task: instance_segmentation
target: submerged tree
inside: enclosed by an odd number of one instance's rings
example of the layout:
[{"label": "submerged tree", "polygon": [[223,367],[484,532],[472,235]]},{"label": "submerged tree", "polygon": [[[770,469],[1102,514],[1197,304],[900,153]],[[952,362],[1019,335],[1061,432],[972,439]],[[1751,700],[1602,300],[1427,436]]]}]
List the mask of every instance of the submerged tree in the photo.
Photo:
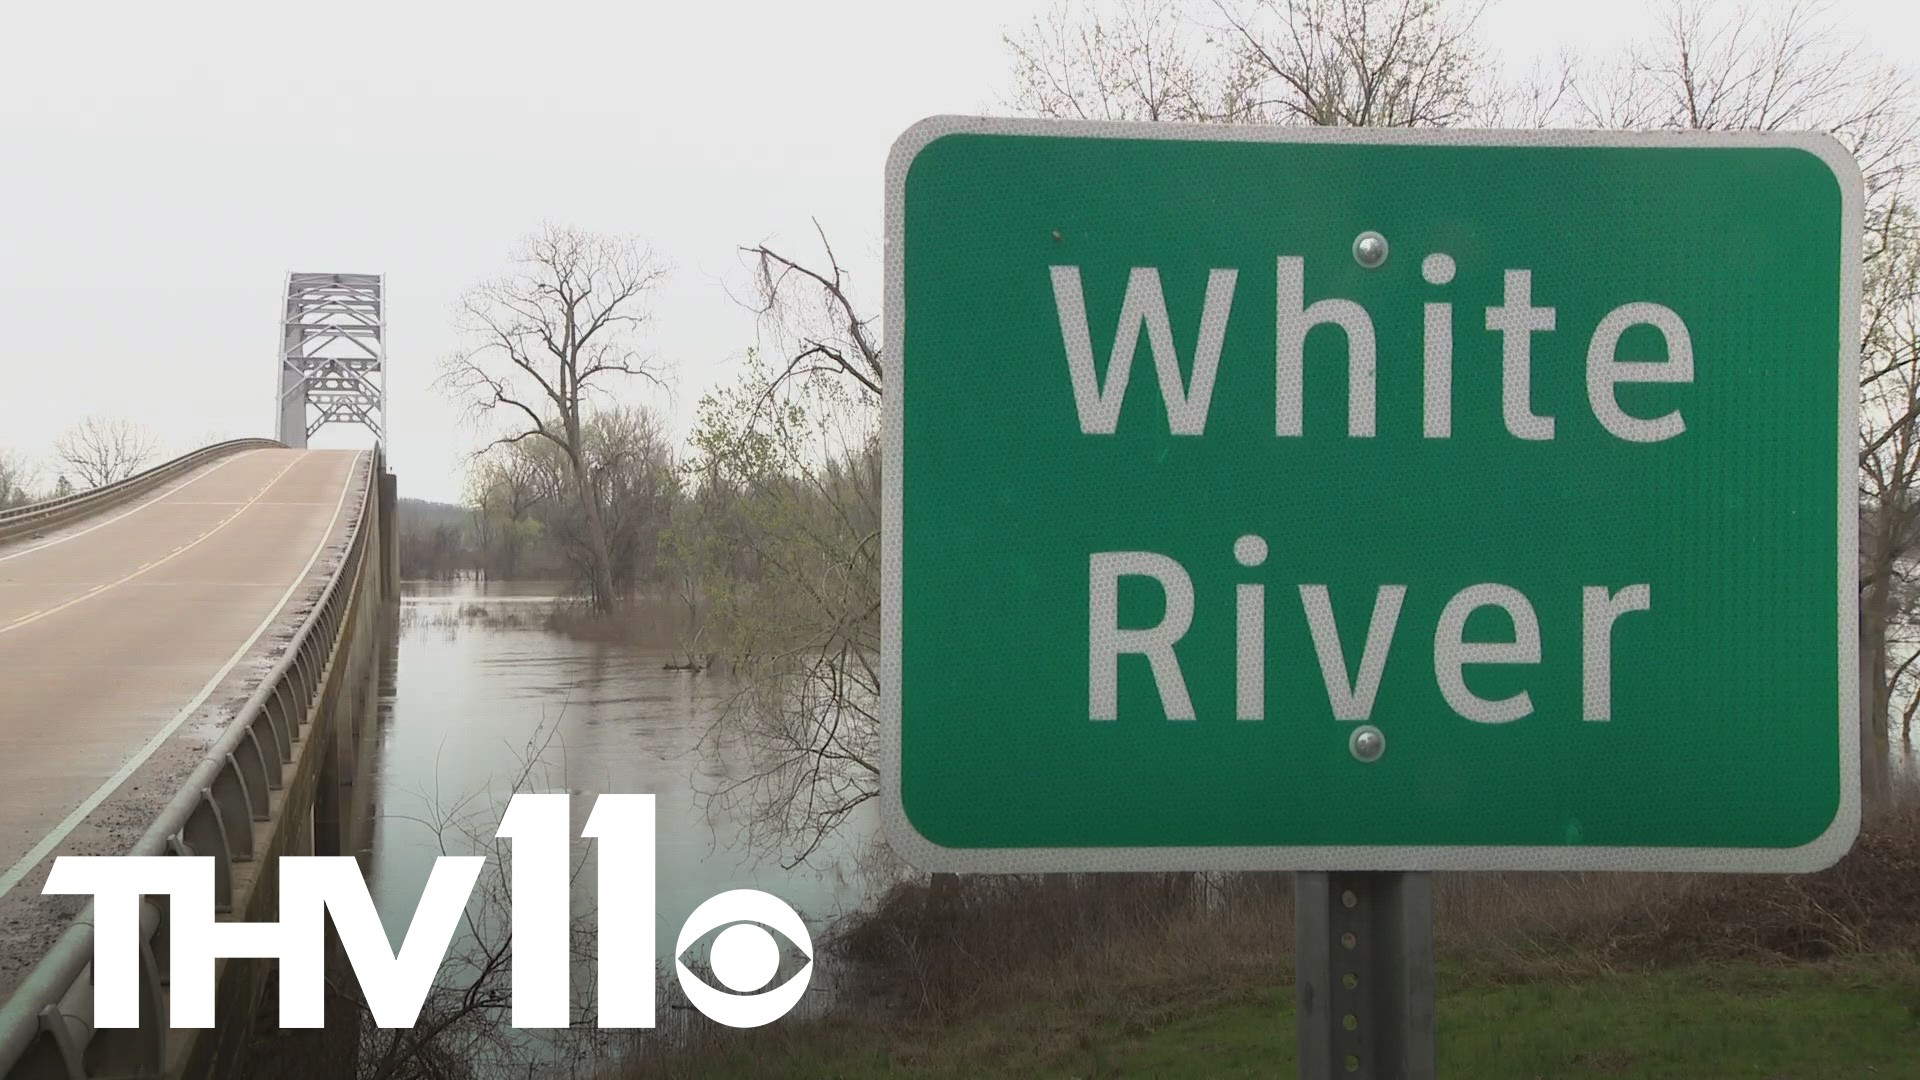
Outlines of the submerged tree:
[{"label": "submerged tree", "polygon": [[438,385],[465,400],[474,413],[501,426],[490,447],[535,441],[551,449],[564,463],[565,494],[577,511],[588,598],[597,613],[611,612],[621,592],[604,475],[597,478],[590,445],[595,402],[613,402],[619,389],[635,380],[663,386],[663,366],[642,349],[641,330],[648,323],[651,294],[665,279],[664,265],[635,240],[549,225],[523,243],[510,275],[470,288],[459,305],[460,325],[467,345],[445,361]]},{"label": "submerged tree", "polygon": [[498,442],[482,453],[469,471],[467,496],[487,570],[507,576],[518,574],[531,553],[540,557],[535,570],[570,574],[576,584],[590,589],[604,552],[606,590],[622,598],[657,580],[660,570],[660,537],[667,524],[678,489],[673,454],[664,426],[654,411],[630,404],[589,408],[581,422],[578,448],[571,456],[544,438]]},{"label": "submerged tree", "polygon": [[557,477],[551,476],[532,455],[524,452],[526,444],[494,446],[471,464],[467,478],[466,499],[473,510],[476,536],[481,548],[481,563],[486,573],[511,579],[519,575],[529,548],[538,541],[543,528],[534,511],[544,502],[554,502],[558,488]]}]

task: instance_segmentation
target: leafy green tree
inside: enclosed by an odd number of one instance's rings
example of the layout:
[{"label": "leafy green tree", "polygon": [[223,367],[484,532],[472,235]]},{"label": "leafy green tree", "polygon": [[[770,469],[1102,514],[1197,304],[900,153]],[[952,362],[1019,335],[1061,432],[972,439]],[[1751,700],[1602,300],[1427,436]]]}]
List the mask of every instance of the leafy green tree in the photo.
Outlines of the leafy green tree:
[{"label": "leafy green tree", "polygon": [[689,489],[671,543],[680,576],[695,580],[707,610],[698,635],[712,652],[727,657],[742,682],[715,737],[741,740],[751,751],[752,767],[711,794],[750,823],[750,839],[785,850],[793,863],[803,860],[859,806],[877,793],[880,475],[874,394],[836,365],[807,372],[790,364],[776,367],[755,353],[742,380],[703,399],[686,474]]}]

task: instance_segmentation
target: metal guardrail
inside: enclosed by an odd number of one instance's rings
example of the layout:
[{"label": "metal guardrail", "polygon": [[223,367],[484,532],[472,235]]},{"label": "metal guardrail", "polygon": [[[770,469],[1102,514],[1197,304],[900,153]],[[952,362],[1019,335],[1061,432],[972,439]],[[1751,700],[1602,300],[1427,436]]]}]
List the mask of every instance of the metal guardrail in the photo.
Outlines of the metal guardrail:
[{"label": "metal guardrail", "polygon": [[[236,905],[236,864],[252,862],[265,853],[256,851],[255,823],[270,820],[271,796],[286,785],[306,724],[320,716],[338,688],[357,623],[364,622],[367,606],[356,601],[364,592],[383,593],[383,574],[365,574],[380,504],[384,457],[377,449],[364,476],[367,491],[351,526],[349,546],[281,655],[228,725],[222,736],[127,855],[216,855],[216,911],[231,915]],[[149,900],[142,904],[140,974],[142,1028],[96,1031],[93,1022],[93,907],[89,904],[0,1008],[0,1077],[9,1080],[44,1077],[161,1076],[169,1066],[166,994],[166,911]]]},{"label": "metal guardrail", "polygon": [[266,438],[245,438],[210,445],[154,467],[120,481],[90,490],[0,511],[0,541],[12,539],[96,513],[154,488],[169,479],[181,475],[217,458],[251,449],[282,448],[285,444]]}]

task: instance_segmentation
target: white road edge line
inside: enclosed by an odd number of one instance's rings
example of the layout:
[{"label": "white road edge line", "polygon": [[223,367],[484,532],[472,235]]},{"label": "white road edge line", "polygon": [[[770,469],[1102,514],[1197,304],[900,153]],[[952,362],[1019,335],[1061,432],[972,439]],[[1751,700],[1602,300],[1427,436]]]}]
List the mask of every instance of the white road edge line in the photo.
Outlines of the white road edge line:
[{"label": "white road edge line", "polygon": [[83,530],[16,552],[0,556],[1,563],[76,539],[124,519],[183,490],[228,464],[260,452],[259,450],[248,450],[227,457],[212,467],[199,472],[191,479],[171,487],[121,514]]},{"label": "white road edge line", "polygon": [[4,898],[82,822],[157,751],[205,702],[219,685],[250,652],[267,630],[277,622],[282,611],[307,578],[335,536],[347,497],[356,485],[352,483],[365,452],[355,455],[335,508],[332,521],[305,565],[267,616],[240,647],[185,706],[133,756],[25,855],[0,877],[0,900]]}]

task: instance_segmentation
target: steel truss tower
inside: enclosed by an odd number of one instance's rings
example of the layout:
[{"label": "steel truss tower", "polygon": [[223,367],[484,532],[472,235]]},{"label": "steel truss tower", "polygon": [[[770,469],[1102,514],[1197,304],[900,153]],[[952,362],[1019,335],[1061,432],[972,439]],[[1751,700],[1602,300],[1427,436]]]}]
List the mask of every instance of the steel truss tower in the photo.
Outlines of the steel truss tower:
[{"label": "steel truss tower", "polygon": [[382,443],[387,429],[386,356],[383,277],[377,274],[289,273],[287,280],[280,352],[277,438],[291,448],[306,448],[310,436],[329,423],[355,423],[367,426]]}]

